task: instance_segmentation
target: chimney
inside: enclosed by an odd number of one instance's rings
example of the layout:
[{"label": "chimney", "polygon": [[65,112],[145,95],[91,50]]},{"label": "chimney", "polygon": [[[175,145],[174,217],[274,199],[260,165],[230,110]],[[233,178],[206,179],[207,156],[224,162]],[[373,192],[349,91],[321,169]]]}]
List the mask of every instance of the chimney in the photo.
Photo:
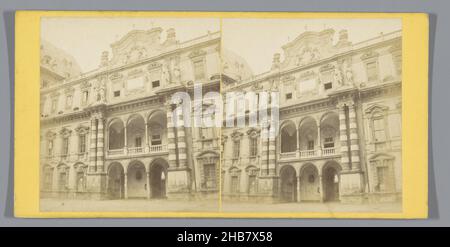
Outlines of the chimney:
[{"label": "chimney", "polygon": [[345,30],[341,30],[339,33],[339,41],[346,42],[348,42],[348,31],[344,29]]},{"label": "chimney", "polygon": [[278,69],[280,66],[280,55],[279,53],[275,53],[273,57],[272,70],[274,69]]},{"label": "chimney", "polygon": [[172,44],[176,43],[176,33],[174,28],[169,28],[168,30],[167,28],[166,35],[167,33],[166,42],[168,44]]},{"label": "chimney", "polygon": [[103,51],[101,56],[100,67],[104,67],[108,65],[109,61],[109,55],[108,51]]},{"label": "chimney", "polygon": [[348,31],[344,29],[340,31],[339,32],[339,39],[337,43],[337,46],[338,48],[350,46],[351,44],[351,43],[348,39]]}]

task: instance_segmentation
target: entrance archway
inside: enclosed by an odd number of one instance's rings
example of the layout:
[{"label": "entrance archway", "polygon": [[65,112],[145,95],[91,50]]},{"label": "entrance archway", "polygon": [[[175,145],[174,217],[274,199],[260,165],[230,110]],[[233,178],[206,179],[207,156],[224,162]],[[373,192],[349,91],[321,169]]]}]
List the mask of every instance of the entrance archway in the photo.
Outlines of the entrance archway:
[{"label": "entrance archway", "polygon": [[320,201],[320,184],[318,172],[317,168],[312,164],[308,164],[301,169],[300,184],[300,197],[301,201]]},{"label": "entrance archway", "polygon": [[109,198],[112,199],[120,199],[124,198],[124,171],[122,165],[119,163],[115,163],[111,164],[108,170],[108,182],[107,193]]},{"label": "entrance archway", "polygon": [[134,161],[128,166],[127,179],[127,194],[128,198],[146,198],[147,196],[147,183],[146,172],[144,164],[138,161]]},{"label": "entrance archway", "polygon": [[340,166],[335,162],[328,162],[323,168],[323,181],[324,197],[324,201],[328,202],[333,201],[339,201],[339,178]]},{"label": "entrance archway", "polygon": [[167,164],[163,161],[157,160],[159,161],[155,161],[150,164],[150,194],[151,198],[166,198],[166,192],[167,170]]},{"label": "entrance archway", "polygon": [[287,165],[282,168],[280,172],[281,186],[281,191],[280,198],[281,196],[281,201],[288,202],[293,202],[297,201],[297,180],[296,173],[295,169],[291,166]]}]

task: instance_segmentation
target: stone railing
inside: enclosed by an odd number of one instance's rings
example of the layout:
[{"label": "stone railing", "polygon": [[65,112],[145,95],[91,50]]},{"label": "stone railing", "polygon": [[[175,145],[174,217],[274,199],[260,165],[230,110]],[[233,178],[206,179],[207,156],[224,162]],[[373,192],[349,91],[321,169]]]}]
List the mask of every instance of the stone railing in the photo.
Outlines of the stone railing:
[{"label": "stone railing", "polygon": [[150,145],[147,150],[144,146],[140,147],[131,147],[119,149],[109,150],[107,151],[108,156],[119,156],[128,155],[147,154],[151,154],[162,153],[167,152],[167,145],[161,144],[163,145]]},{"label": "stone railing", "polygon": [[322,149],[322,155],[325,156],[329,156],[336,155],[336,148],[332,147],[334,148],[326,148]]},{"label": "stone railing", "polygon": [[301,150],[290,152],[279,153],[279,157],[281,160],[286,159],[294,159],[298,158],[302,159],[313,158],[321,157],[338,155],[337,151],[336,153],[337,147],[332,147],[334,148],[327,148],[311,150]]}]

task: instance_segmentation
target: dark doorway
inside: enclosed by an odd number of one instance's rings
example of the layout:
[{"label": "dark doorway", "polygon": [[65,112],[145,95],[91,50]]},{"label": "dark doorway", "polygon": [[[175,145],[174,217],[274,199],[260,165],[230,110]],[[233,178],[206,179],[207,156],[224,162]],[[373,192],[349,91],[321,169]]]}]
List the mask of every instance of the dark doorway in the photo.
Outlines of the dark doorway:
[{"label": "dark doorway", "polygon": [[158,164],[154,164],[151,166],[150,175],[150,180],[151,198],[166,198],[166,170],[162,165]]},{"label": "dark doorway", "polygon": [[286,166],[281,169],[280,175],[281,181],[281,191],[280,198],[281,196],[281,201],[286,202],[293,202],[297,201],[297,180],[296,173],[295,169],[291,166]]},{"label": "dark doorway", "polygon": [[120,199],[124,198],[124,171],[122,165],[118,163],[113,163],[110,167],[108,171],[108,186],[107,190],[108,196],[111,199]]},{"label": "dark doorway", "polygon": [[335,167],[329,166],[323,170],[323,182],[325,197],[324,196],[324,201],[329,201],[327,202],[334,201],[339,201],[339,179],[338,172]]}]

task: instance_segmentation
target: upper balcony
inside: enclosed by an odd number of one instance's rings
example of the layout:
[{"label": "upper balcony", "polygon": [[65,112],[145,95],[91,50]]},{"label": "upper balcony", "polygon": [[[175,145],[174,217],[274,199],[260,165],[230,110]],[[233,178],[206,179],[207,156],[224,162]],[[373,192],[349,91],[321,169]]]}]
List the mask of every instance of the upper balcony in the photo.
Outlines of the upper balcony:
[{"label": "upper balcony", "polygon": [[294,121],[288,120],[282,123],[280,129],[280,138],[278,150],[278,160],[300,160],[315,159],[325,157],[331,157],[340,155],[340,140],[339,119],[337,113],[331,112],[322,116],[320,120],[318,121],[312,117],[306,117],[301,120],[297,126]]},{"label": "upper balcony", "polygon": [[157,110],[151,114],[146,118],[139,114],[132,114],[125,122],[118,118],[114,118],[110,120],[107,126],[107,144],[106,157],[136,156],[144,154],[165,154],[168,152],[167,145],[168,141],[167,132],[167,123],[166,112]]}]

